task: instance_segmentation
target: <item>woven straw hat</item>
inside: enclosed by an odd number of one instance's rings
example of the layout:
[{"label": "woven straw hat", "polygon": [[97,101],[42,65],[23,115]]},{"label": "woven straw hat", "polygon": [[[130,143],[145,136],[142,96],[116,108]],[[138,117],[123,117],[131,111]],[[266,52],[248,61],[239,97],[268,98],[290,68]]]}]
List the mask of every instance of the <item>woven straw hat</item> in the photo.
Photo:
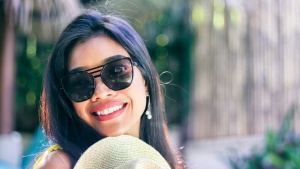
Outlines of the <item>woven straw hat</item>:
[{"label": "woven straw hat", "polygon": [[141,140],[135,137],[126,135],[122,135],[117,137],[108,137],[101,140],[96,143],[87,149],[83,154],[75,165],[74,169],[123,169],[170,169],[170,167],[164,158],[152,147]]}]

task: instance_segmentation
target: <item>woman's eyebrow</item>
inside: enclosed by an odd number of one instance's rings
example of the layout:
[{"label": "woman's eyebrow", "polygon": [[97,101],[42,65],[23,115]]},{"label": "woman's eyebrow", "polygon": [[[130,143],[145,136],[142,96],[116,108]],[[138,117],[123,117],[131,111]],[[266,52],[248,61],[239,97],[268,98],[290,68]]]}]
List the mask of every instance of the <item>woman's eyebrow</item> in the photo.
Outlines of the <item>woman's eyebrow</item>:
[{"label": "woman's eyebrow", "polygon": [[105,64],[115,60],[124,58],[127,56],[119,55],[116,55],[109,57],[103,60],[102,64],[104,65]]},{"label": "woman's eyebrow", "polygon": [[[107,63],[111,62],[118,59],[124,58],[127,56],[119,55],[114,55],[112,56],[107,58],[102,61],[101,62],[99,65],[99,67],[106,64]],[[84,66],[82,67],[78,67],[73,69],[67,72],[69,73],[73,73],[86,70],[91,69],[89,68]],[[96,67],[98,67],[97,65]]]},{"label": "woman's eyebrow", "polygon": [[81,71],[84,71],[84,68],[82,67],[78,67],[73,69],[67,72],[69,73],[67,74],[74,73]]}]

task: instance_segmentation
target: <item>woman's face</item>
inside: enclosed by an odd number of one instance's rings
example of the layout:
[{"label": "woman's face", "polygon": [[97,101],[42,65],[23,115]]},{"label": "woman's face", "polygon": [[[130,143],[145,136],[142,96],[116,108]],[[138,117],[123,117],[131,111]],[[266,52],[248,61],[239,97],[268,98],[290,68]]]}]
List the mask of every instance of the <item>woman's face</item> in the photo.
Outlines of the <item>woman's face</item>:
[{"label": "woman's face", "polygon": [[[136,66],[133,66],[133,79],[131,84],[129,87],[122,90],[116,91],[109,89],[102,81],[100,77],[95,78],[95,92],[91,98],[82,102],[72,102],[77,113],[85,122],[91,126],[101,134],[105,136],[116,136],[124,134],[133,135],[131,136],[139,137],[140,119],[146,105],[146,93],[147,89],[144,78],[139,70]],[[91,68],[105,64],[113,56],[118,55],[122,55],[126,57],[130,57],[127,51],[120,45],[108,37],[103,36],[94,37],[82,43],[76,45],[72,51],[70,57],[69,65],[69,70],[72,70],[76,68],[81,68],[85,70]],[[108,114],[106,115],[100,115],[102,114]]]}]

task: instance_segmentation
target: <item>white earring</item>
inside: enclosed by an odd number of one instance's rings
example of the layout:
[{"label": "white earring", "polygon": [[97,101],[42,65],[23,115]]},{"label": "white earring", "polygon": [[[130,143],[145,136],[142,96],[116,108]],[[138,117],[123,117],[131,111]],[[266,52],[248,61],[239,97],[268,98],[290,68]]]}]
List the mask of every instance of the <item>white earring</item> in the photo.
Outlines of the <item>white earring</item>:
[{"label": "white earring", "polygon": [[147,104],[147,109],[145,113],[147,117],[149,120],[152,119],[151,108],[150,109],[151,106],[150,101],[150,97],[148,92],[146,92],[147,100],[148,101]]}]

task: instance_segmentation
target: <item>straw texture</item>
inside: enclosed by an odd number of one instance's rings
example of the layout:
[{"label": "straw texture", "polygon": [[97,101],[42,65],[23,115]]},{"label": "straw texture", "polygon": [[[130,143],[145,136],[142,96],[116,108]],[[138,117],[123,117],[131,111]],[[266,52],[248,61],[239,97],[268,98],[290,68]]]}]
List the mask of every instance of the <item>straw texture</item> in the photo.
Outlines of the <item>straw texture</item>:
[{"label": "straw texture", "polygon": [[120,169],[132,169],[136,168],[143,169],[170,169],[168,164],[158,151],[157,151],[152,147],[141,140],[137,138],[130,136],[126,135],[122,135],[117,137],[108,137],[99,141],[86,150],[75,165],[74,169],[113,169],[111,168]]}]

